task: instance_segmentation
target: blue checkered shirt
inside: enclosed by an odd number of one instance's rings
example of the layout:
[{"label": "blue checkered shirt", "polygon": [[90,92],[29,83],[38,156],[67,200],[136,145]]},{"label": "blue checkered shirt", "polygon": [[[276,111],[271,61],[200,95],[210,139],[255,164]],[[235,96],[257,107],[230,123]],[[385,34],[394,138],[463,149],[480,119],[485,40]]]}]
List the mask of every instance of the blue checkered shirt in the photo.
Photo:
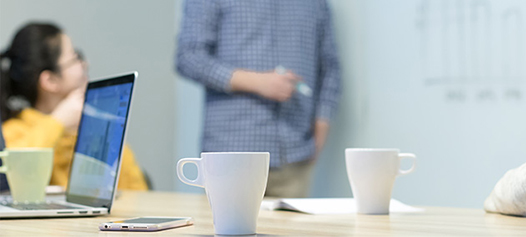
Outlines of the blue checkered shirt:
[{"label": "blue checkered shirt", "polygon": [[[180,74],[206,86],[206,95],[204,133],[202,139],[202,151],[218,152],[270,152],[270,167],[313,159],[315,153],[314,124],[317,119],[330,120],[336,112],[340,91],[340,70],[334,39],[330,13],[326,0],[186,0],[183,21],[178,43],[178,51],[176,57],[176,67]],[[279,64],[301,76],[306,84],[313,89],[313,97],[308,97],[296,92],[288,101],[280,103],[266,99],[254,94],[231,92],[229,83],[235,69],[243,69],[263,72],[274,70]]]}]

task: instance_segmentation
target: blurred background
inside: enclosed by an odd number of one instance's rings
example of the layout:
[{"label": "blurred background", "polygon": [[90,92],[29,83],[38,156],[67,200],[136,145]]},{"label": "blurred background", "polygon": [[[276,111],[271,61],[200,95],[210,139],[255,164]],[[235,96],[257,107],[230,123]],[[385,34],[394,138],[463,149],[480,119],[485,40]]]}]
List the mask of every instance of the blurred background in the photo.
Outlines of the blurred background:
[{"label": "blurred background", "polygon": [[[526,66],[525,24],[526,2],[518,0],[330,0],[342,68],[343,92],[337,117],[332,123],[328,141],[317,166],[311,197],[352,197],[345,168],[344,149],[352,147],[397,148],[417,155],[418,167],[414,173],[397,179],[392,196],[408,204],[481,208],[484,200],[505,171],[518,166],[526,161],[526,109],[525,98]],[[0,0],[0,49],[4,49],[21,26],[29,21],[51,21],[61,26],[72,39],[74,45],[83,51],[89,62],[91,79],[133,70],[140,71],[127,140],[136,154],[137,160],[150,177],[156,191],[204,192],[183,184],[176,177],[174,165],[182,157],[199,157],[203,102],[203,87],[178,76],[174,70],[174,55],[182,11],[182,0]],[[190,177],[195,176],[195,168],[186,167]]]}]

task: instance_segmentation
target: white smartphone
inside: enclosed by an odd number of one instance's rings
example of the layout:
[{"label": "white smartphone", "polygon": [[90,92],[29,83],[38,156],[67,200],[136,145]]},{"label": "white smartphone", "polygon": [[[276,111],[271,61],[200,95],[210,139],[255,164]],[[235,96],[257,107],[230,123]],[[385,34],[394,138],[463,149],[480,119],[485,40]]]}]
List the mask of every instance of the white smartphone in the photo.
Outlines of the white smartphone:
[{"label": "white smartphone", "polygon": [[193,224],[193,218],[189,217],[138,217],[138,218],[102,223],[98,226],[100,230],[109,231],[155,231],[178,227],[185,226]]}]

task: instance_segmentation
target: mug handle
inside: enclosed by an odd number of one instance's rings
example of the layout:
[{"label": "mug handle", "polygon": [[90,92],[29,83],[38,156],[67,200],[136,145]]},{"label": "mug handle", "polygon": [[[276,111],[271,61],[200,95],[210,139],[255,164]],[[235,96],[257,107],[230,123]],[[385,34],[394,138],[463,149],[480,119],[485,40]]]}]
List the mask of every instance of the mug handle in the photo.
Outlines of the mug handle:
[{"label": "mug handle", "polygon": [[416,166],[416,157],[414,154],[408,153],[400,153],[398,156],[398,157],[400,160],[400,161],[405,158],[408,158],[413,160],[413,164],[412,165],[409,169],[405,170],[403,170],[399,169],[398,174],[399,175],[405,175],[410,173],[413,172]]},{"label": "mug handle", "polygon": [[0,173],[6,173],[8,171],[8,167],[5,165],[5,161],[2,158],[8,155],[8,152],[6,151],[0,151],[0,160],[2,160],[2,166],[0,166]]},{"label": "mug handle", "polygon": [[[181,158],[177,163],[177,175],[180,180],[184,183],[190,185],[199,187],[204,188],[203,176],[200,174],[202,173],[201,164],[202,159],[200,158]],[[192,163],[196,165],[197,169],[197,177],[195,180],[191,180],[187,178],[184,174],[183,169],[184,165],[188,163]]]}]

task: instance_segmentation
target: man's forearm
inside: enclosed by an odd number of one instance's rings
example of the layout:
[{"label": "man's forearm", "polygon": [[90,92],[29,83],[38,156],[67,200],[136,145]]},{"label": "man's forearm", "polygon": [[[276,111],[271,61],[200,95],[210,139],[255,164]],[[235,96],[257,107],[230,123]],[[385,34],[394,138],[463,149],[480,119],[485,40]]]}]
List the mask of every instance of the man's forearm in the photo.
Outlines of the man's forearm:
[{"label": "man's forearm", "polygon": [[249,71],[241,70],[237,69],[239,70],[235,70],[230,81],[231,92],[232,91],[237,92],[241,92],[256,93],[257,86],[259,81],[258,82],[258,78],[257,73]]}]

